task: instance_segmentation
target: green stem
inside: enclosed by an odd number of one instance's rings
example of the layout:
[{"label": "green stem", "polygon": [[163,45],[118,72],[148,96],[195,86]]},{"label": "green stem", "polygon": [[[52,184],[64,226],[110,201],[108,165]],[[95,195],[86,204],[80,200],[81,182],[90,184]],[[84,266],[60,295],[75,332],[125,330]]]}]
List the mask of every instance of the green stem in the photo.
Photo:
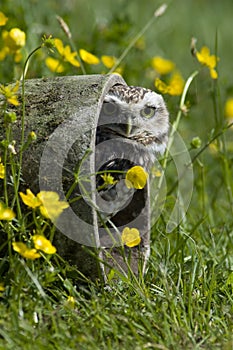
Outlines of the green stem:
[{"label": "green stem", "polygon": [[57,20],[68,39],[72,50],[76,52],[78,61],[80,65],[81,70],[83,75],[87,74],[86,73],[83,63],[81,59],[77,48],[72,38],[72,34],[70,29],[68,25],[61,16],[56,16]]},{"label": "green stem", "polygon": [[[11,153],[10,157],[11,171],[13,182],[13,184],[17,183],[18,176],[17,169],[17,163],[15,163],[15,159],[13,155]],[[17,215],[18,218],[21,217],[21,209],[19,200],[19,196],[17,194],[16,199]],[[14,200],[13,199],[11,207],[13,208],[14,204]]]},{"label": "green stem", "polygon": [[[168,143],[165,154],[163,159],[162,166],[164,170],[163,176],[160,177],[159,182],[157,186],[157,193],[159,194],[164,180],[165,172],[169,158],[168,156],[172,145],[174,140],[175,134],[177,132],[181,118],[185,106],[185,102],[188,91],[191,84],[193,80],[197,75],[199,73],[198,71],[194,71],[189,77],[186,82],[182,93],[179,106],[179,110],[177,114],[176,120],[174,122],[172,126],[173,126],[170,134],[169,137]],[[168,197],[171,192],[172,192],[174,188],[176,188],[178,181],[180,181],[180,177],[175,183],[172,188],[167,194]],[[155,204],[156,202],[156,198],[154,202]],[[184,174],[183,172],[182,177]]]},{"label": "green stem", "polygon": [[[189,77],[186,82],[184,88],[180,101],[179,108],[176,119],[173,124],[173,129],[172,127],[171,133],[169,137],[168,144],[165,154],[163,164],[163,168],[166,169],[167,163],[169,158],[168,157],[169,152],[172,144],[174,140],[174,137],[175,133],[178,129],[181,118],[185,104],[187,93],[192,82],[199,72],[198,71],[194,71]],[[161,176],[161,180],[159,186],[161,185],[163,180]]]},{"label": "green stem", "polygon": [[[187,168],[194,164],[194,163],[199,157],[209,146],[212,143],[226,132],[229,128],[233,127],[233,123],[231,123],[224,128],[218,133],[214,136],[200,149],[186,166],[186,168]],[[167,194],[168,196],[171,194],[178,184],[178,180],[179,182],[183,177],[185,174],[185,169],[183,173],[180,177],[174,184],[170,190]]]},{"label": "green stem", "polygon": [[167,150],[168,153],[169,149],[169,145],[170,147],[173,142],[175,133],[178,129],[178,128],[185,104],[185,100],[187,95],[187,93],[192,82],[199,72],[197,70],[190,75],[185,84],[183,92],[181,98],[179,108],[179,110],[177,114],[177,117],[174,123],[173,124],[173,128],[171,134],[169,138],[169,142]]},{"label": "green stem", "polygon": [[76,49],[76,44],[75,46],[74,42],[70,36],[69,38],[70,45],[72,49],[72,50],[76,52],[77,54],[77,58],[80,65],[81,70],[83,75],[87,74],[86,73],[86,71],[80,56],[77,47]]},{"label": "green stem", "polygon": [[152,18],[149,21],[139,32],[132,40],[126,48],[122,53],[120,57],[117,60],[115,64],[110,70],[108,73],[110,74],[114,72],[115,70],[127,55],[128,53],[132,48],[135,44],[144,34],[154,22],[155,21],[164,13],[166,9],[166,5],[163,5],[160,7],[162,10],[162,6],[164,7],[164,11],[160,13],[159,14],[159,9],[154,13]]},{"label": "green stem", "polygon": [[[200,150],[200,152],[199,150],[192,159],[192,164],[194,163],[194,162],[207,147],[223,134],[230,128],[233,127],[233,123],[230,124],[225,127],[218,133],[211,138]],[[186,165],[188,166],[192,165],[191,164]]]},{"label": "green stem", "polygon": [[21,219],[22,216],[20,206],[19,198],[18,194],[20,182],[20,178],[22,169],[23,153],[25,138],[25,104],[25,79],[28,67],[29,61],[33,54],[40,49],[41,49],[41,44],[40,46],[33,50],[28,56],[24,64],[22,78],[21,76],[22,84],[22,112],[21,127],[21,131],[20,148],[19,155],[18,174],[17,179],[15,183],[14,182],[14,187],[15,195],[12,204],[13,206],[16,200],[17,205],[18,215],[18,219]]},{"label": "green stem", "polygon": [[[4,193],[5,203],[8,207],[8,199],[7,182],[7,161],[8,151],[8,147],[4,147],[3,164],[5,168],[5,175],[3,180],[4,182]],[[6,140],[8,146],[10,141],[9,136],[9,125],[6,130]]]}]

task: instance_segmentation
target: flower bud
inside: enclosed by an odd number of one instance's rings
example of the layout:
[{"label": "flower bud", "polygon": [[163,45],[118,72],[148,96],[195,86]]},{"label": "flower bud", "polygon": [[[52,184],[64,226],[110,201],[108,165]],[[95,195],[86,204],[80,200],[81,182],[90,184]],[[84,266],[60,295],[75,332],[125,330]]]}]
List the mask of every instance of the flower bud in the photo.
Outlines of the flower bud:
[{"label": "flower bud", "polygon": [[191,143],[191,147],[196,149],[200,148],[202,143],[200,138],[198,137],[194,137],[191,142],[190,145]]}]

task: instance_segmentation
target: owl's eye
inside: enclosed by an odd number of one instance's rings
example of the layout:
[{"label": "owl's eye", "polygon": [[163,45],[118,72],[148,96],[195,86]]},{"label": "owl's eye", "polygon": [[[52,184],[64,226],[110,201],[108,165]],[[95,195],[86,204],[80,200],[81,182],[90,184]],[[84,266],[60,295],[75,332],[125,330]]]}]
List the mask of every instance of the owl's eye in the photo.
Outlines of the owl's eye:
[{"label": "owl's eye", "polygon": [[102,111],[107,115],[112,115],[117,112],[117,108],[118,109],[116,104],[111,102],[104,102],[102,107]]},{"label": "owl's eye", "polygon": [[155,107],[151,107],[147,106],[148,107],[144,107],[140,112],[141,116],[148,119],[154,116],[156,108]]}]

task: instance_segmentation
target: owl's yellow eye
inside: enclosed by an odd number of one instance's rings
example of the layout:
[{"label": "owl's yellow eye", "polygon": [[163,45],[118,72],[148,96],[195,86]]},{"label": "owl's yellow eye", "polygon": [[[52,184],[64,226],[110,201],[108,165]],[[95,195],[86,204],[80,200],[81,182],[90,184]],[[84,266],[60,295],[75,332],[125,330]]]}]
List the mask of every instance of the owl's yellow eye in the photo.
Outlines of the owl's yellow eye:
[{"label": "owl's yellow eye", "polygon": [[108,115],[112,115],[117,112],[118,108],[116,104],[111,102],[104,102],[102,108],[102,112],[103,110],[104,114]]},{"label": "owl's yellow eye", "polygon": [[148,119],[154,116],[155,112],[156,107],[155,109],[155,107],[151,107],[147,106],[148,107],[144,107],[140,112],[141,116]]}]

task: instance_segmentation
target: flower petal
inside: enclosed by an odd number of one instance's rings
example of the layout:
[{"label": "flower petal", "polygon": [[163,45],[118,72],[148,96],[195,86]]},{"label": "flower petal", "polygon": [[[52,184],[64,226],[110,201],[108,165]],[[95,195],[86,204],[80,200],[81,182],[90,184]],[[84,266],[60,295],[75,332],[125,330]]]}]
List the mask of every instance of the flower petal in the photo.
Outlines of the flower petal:
[{"label": "flower petal", "polygon": [[48,68],[53,72],[60,73],[64,72],[65,69],[61,62],[57,59],[51,57],[47,57],[45,60],[45,62]]},{"label": "flower petal", "polygon": [[15,218],[15,214],[12,209],[7,207],[4,203],[0,202],[0,220],[5,220],[10,221]]},{"label": "flower petal", "polygon": [[4,164],[0,162],[0,179],[4,179],[5,177],[5,168]]},{"label": "flower petal", "polygon": [[52,254],[56,253],[56,248],[52,245],[50,241],[43,236],[41,235],[34,235],[32,238],[34,245],[37,250],[40,250],[47,254]]},{"label": "flower petal", "polygon": [[59,201],[59,196],[56,192],[50,191],[42,191],[37,194],[37,196],[42,203],[40,207],[40,211],[43,216],[52,220],[56,220],[60,215],[63,211],[65,209],[69,207],[69,204],[65,201]]},{"label": "flower petal", "polygon": [[122,230],[121,240],[122,238],[122,243],[131,248],[140,244],[141,240],[140,235],[140,233],[138,229],[134,228],[125,227],[123,231]]},{"label": "flower petal", "polygon": [[218,74],[216,70],[214,69],[210,69],[210,74],[212,79],[217,79],[218,78]]},{"label": "flower petal", "polygon": [[83,49],[80,49],[79,51],[81,59],[85,62],[89,64],[93,64],[94,65],[99,64],[100,61],[98,57]]},{"label": "flower petal", "polygon": [[114,56],[103,55],[102,57],[101,55],[101,60],[105,67],[111,69],[115,64],[117,60]]},{"label": "flower petal", "polygon": [[7,23],[8,19],[3,12],[0,11],[0,26],[3,26]]},{"label": "flower petal", "polygon": [[175,67],[175,65],[171,60],[165,59],[159,56],[156,56],[152,58],[152,66],[159,74],[164,75],[169,73],[173,71]]},{"label": "flower petal", "polygon": [[232,97],[228,99],[225,104],[225,108],[224,113],[226,118],[232,119],[233,117],[233,97]]},{"label": "flower petal", "polygon": [[142,189],[146,186],[148,175],[148,173],[140,166],[135,166],[133,167],[127,171],[126,176],[125,182],[127,187],[129,188]]},{"label": "flower petal", "polygon": [[37,259],[35,258],[40,258],[41,256],[37,251],[37,250],[33,248],[31,249],[27,247],[25,243],[21,242],[12,242],[13,250],[19,253],[19,254],[25,258],[32,260]]},{"label": "flower petal", "polygon": [[30,207],[34,209],[37,207],[39,207],[42,203],[40,199],[32,193],[30,189],[27,189],[26,192],[26,196],[25,194],[21,192],[19,193],[22,200],[24,204],[25,204]]},{"label": "flower petal", "polygon": [[54,44],[58,51],[60,55],[63,55],[64,51],[64,47],[63,43],[61,39],[55,38],[54,40]]}]

